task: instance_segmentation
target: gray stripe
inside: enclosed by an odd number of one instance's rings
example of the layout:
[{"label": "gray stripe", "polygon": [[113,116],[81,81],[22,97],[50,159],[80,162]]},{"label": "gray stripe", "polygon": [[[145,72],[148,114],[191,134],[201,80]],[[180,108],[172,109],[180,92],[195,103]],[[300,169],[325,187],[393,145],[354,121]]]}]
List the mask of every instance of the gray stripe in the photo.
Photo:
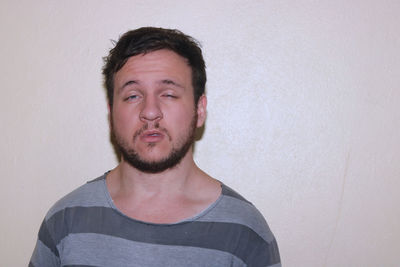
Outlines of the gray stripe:
[{"label": "gray stripe", "polygon": [[235,198],[236,198],[247,203],[251,203],[248,201],[239,194],[237,192],[226,185],[222,183],[221,182],[222,188],[222,194],[228,196]]},{"label": "gray stripe", "polygon": [[57,257],[59,257],[59,254],[56,248],[56,244],[52,238],[49,232],[48,228],[46,224],[46,221],[43,221],[39,230],[38,239],[39,240],[45,245],[46,245],[49,250]]},{"label": "gray stripe", "polygon": [[[55,213],[68,207],[81,206],[85,207],[98,206],[109,206],[108,199],[104,196],[108,195],[108,193],[104,179],[99,179],[98,182],[93,182],[85,184],[79,187],[62,198],[53,205],[46,215],[46,219],[50,218]],[[101,178],[105,176],[99,177]]]},{"label": "gray stripe", "polygon": [[218,222],[227,222],[240,224],[245,225],[252,229],[265,240],[268,242],[272,242],[275,239],[267,224],[264,218],[258,210],[250,203],[241,201],[240,199],[228,196],[224,196],[214,208],[209,212],[203,216],[198,218],[198,221],[202,221],[207,222],[207,221]]},{"label": "gray stripe", "polygon": [[194,247],[170,246],[151,244],[132,241],[110,236],[95,234],[71,234],[62,240],[59,246],[61,248],[67,248],[63,256],[67,260],[63,260],[61,264],[66,265],[89,264],[97,266],[137,266],[141,267],[154,266],[172,267],[181,266],[197,266],[218,267],[222,266],[241,267],[246,265],[238,258],[229,253],[221,251]]},{"label": "gray stripe", "polygon": [[55,256],[53,252],[44,244],[39,240],[37,240],[35,249],[34,249],[29,266],[29,267],[33,266],[34,267],[46,267],[59,266],[60,264],[59,258]]},{"label": "gray stripe", "polygon": [[[169,245],[189,246],[213,249],[227,252],[236,256],[250,266],[268,266],[279,262],[278,249],[275,241],[268,243],[254,231],[248,227],[240,224],[215,222],[186,222],[178,224],[168,225],[157,225],[138,222],[122,215],[110,208],[98,207],[76,207],[72,208],[67,208],[54,214],[47,222],[50,232],[59,234],[53,238],[57,245],[67,234],[74,233],[92,233],[103,234],[139,242]],[[239,233],[234,235],[231,233]]]}]

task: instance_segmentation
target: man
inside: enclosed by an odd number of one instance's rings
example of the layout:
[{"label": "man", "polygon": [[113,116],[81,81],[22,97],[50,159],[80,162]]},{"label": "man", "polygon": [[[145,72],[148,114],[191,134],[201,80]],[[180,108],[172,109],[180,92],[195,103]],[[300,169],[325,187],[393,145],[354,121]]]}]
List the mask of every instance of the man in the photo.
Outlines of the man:
[{"label": "man", "polygon": [[192,149],[196,128],[203,126],[206,118],[206,98],[204,91],[206,80],[205,66],[201,51],[195,40],[176,30],[146,27],[125,33],[120,39],[105,60],[103,71],[108,99],[111,136],[117,151],[122,156],[119,165],[102,176],[80,187],[57,202],[47,214],[39,231],[39,237],[29,265],[38,267],[57,266],[281,266],[277,244],[264,219],[254,206],[228,187],[209,176],[197,167],[193,160]]}]

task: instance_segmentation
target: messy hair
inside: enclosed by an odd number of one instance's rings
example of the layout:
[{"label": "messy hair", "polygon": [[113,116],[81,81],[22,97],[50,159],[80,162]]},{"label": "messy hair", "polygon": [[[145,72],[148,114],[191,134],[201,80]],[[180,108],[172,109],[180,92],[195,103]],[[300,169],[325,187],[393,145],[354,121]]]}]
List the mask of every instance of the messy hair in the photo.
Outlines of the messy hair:
[{"label": "messy hair", "polygon": [[114,89],[114,76],[125,64],[130,57],[141,54],[163,49],[167,49],[176,53],[186,59],[188,64],[191,68],[192,74],[192,85],[194,89],[194,99],[196,104],[202,94],[203,96],[205,90],[206,78],[205,64],[199,42],[193,38],[180,32],[179,30],[150,27],[143,27],[138,29],[129,31],[122,35],[113,48],[109,51],[109,55],[104,58],[103,74],[104,76],[104,83],[107,93],[108,103],[112,108]]}]

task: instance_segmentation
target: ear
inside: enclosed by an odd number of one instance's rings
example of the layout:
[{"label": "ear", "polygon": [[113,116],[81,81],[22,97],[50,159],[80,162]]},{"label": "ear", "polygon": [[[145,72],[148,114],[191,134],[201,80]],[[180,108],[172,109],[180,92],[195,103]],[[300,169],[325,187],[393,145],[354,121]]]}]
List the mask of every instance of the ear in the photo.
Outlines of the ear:
[{"label": "ear", "polygon": [[198,115],[197,121],[197,125],[195,126],[199,127],[203,126],[205,122],[207,113],[207,99],[205,95],[203,94],[199,99],[197,105],[197,117]]}]

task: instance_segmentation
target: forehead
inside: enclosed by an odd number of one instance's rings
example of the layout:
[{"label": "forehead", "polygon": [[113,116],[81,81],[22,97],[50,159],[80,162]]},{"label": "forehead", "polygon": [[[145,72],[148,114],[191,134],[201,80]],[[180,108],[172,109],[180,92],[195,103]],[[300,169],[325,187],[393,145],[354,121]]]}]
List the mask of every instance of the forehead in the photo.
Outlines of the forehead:
[{"label": "forehead", "polygon": [[122,80],[136,78],[137,79],[141,78],[146,79],[152,78],[157,79],[173,78],[178,80],[182,83],[191,82],[191,68],[185,58],[170,50],[162,49],[143,54],[136,55],[129,58],[122,68],[115,74],[114,81],[117,88],[119,82],[125,82]]}]

